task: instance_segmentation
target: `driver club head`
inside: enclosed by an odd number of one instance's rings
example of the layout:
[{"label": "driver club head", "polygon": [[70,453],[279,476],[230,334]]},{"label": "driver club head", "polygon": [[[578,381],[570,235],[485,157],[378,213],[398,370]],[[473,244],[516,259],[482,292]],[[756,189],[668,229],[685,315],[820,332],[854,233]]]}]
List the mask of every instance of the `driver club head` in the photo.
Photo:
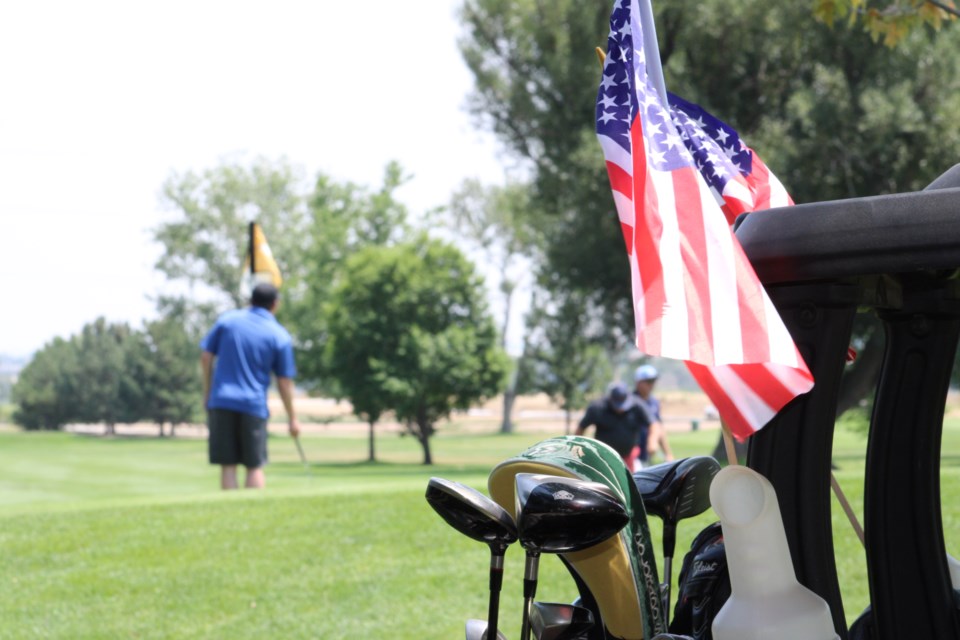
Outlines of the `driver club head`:
[{"label": "driver club head", "polygon": [[591,611],[583,607],[570,604],[534,602],[532,606],[530,617],[531,629],[536,640],[572,640],[580,637],[594,625],[594,618]]},{"label": "driver club head", "polygon": [[489,544],[492,550],[504,551],[508,545],[516,541],[518,537],[516,524],[508,512],[490,498],[475,489],[457,482],[435,477],[429,479],[425,495],[426,500],[437,513],[450,525],[472,539]]},{"label": "driver club head", "polygon": [[[634,475],[643,498],[644,506],[648,514],[658,516],[666,523],[675,524],[681,520],[698,515],[710,507],[709,490],[713,477],[720,471],[720,464],[711,456],[697,456],[643,470]],[[656,478],[658,471],[665,471],[662,477]],[[655,477],[656,481],[655,486],[649,486]]]},{"label": "driver club head", "polygon": [[629,522],[629,515],[621,498],[608,486],[600,483],[564,477],[536,474],[521,473],[516,475],[517,525],[521,545],[527,550],[551,553],[563,553],[581,550],[595,545],[615,535]]}]

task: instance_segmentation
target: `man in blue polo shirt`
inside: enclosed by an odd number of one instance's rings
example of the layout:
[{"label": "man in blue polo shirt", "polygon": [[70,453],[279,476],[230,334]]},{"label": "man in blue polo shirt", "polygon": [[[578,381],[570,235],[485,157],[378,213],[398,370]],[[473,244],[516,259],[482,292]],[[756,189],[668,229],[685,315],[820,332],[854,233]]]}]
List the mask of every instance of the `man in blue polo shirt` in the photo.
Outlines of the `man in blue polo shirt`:
[{"label": "man in blue polo shirt", "polygon": [[267,394],[272,373],[277,377],[277,386],[287,414],[290,435],[297,438],[300,431],[293,404],[293,379],[296,373],[291,336],[273,316],[279,302],[278,289],[270,284],[260,283],[253,289],[250,308],[223,313],[201,343],[205,407],[208,413],[210,463],[221,465],[221,489],[237,489],[237,465],[242,464],[246,469],[245,487],[262,489],[266,483],[263,468],[267,461]]}]

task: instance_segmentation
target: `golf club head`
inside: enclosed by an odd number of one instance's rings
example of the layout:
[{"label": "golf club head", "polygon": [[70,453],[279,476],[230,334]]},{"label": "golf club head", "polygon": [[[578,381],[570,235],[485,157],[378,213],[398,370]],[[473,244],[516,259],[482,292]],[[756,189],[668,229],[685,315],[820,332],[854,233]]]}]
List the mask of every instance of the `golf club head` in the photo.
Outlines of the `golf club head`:
[{"label": "golf club head", "polygon": [[709,490],[713,477],[720,471],[720,464],[711,456],[697,456],[654,466],[634,473],[634,480],[642,497],[646,513],[660,517],[665,523],[676,524],[680,520],[698,515],[710,507]]},{"label": "golf club head", "polygon": [[570,604],[533,602],[530,617],[531,629],[536,640],[573,640],[579,638],[594,625],[594,618],[592,612],[586,608]]},{"label": "golf club head", "polygon": [[[471,619],[466,622],[466,640],[487,640],[487,636],[486,632],[487,628],[487,620]],[[506,640],[506,638],[502,632],[497,629],[496,638],[498,640]],[[489,640],[493,640],[491,637]]]},{"label": "golf club head", "polygon": [[537,474],[521,473],[516,475],[517,527],[521,545],[529,551],[553,553],[564,553],[582,550],[604,541],[619,532],[629,521],[629,515],[620,497],[605,484],[563,477]]},{"label": "golf club head", "polygon": [[475,489],[454,481],[433,477],[428,482],[425,498],[434,510],[450,525],[472,539],[489,544],[492,550],[503,553],[508,545],[516,541],[518,536],[515,522],[508,512],[490,498]]}]

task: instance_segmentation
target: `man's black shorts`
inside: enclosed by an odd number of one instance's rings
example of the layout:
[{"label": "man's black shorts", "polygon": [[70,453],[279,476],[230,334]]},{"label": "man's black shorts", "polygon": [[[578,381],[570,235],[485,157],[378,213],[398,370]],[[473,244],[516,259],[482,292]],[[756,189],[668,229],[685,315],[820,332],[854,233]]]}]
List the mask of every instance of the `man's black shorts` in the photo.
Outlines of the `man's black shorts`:
[{"label": "man's black shorts", "polygon": [[225,409],[210,409],[208,413],[209,438],[208,442],[209,460],[211,464],[224,465],[234,465],[241,464],[248,468],[258,468],[267,464],[267,422],[264,418]]}]

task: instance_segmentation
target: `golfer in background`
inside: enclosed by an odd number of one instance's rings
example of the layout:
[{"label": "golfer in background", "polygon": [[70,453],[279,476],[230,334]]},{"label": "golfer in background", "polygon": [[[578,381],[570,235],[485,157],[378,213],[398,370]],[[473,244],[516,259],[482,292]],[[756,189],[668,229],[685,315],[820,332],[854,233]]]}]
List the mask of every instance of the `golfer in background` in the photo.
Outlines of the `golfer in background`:
[{"label": "golfer in background", "polygon": [[582,437],[588,427],[595,426],[595,439],[605,443],[614,449],[622,458],[627,469],[633,472],[636,462],[634,447],[638,439],[647,437],[651,419],[645,408],[637,403],[624,383],[616,382],[610,385],[604,398],[593,402],[589,405],[574,434]]},{"label": "golfer in background", "polygon": [[276,375],[278,389],[288,416],[290,435],[296,438],[300,431],[293,404],[293,379],[296,373],[291,336],[274,317],[279,301],[278,289],[272,285],[261,283],[252,290],[251,307],[224,313],[201,342],[204,391],[204,405],[208,413],[209,441],[209,462],[221,466],[221,486],[224,490],[237,488],[237,465],[242,464],[246,469],[245,487],[262,489],[265,485],[264,466],[267,461],[267,421],[269,416],[267,394],[272,374]]},{"label": "golfer in background", "polygon": [[637,459],[641,468],[651,464],[655,454],[662,451],[665,461],[673,461],[674,457],[670,447],[667,434],[661,418],[661,405],[659,400],[651,394],[659,376],[657,369],[648,363],[637,367],[634,376],[635,383],[634,396],[635,402],[646,408],[648,414],[652,420],[647,437],[638,441],[637,452]]}]

